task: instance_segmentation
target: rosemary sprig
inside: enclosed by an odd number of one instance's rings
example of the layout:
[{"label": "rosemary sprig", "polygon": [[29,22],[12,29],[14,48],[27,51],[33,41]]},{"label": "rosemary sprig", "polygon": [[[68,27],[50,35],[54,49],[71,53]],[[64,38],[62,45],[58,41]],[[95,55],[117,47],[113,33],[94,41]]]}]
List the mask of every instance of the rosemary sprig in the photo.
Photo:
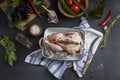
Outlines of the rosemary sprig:
[{"label": "rosemary sprig", "polygon": [[111,31],[117,21],[120,20],[120,15],[117,15],[116,17],[112,19],[110,23],[108,24],[108,28],[109,29],[105,30],[104,36],[101,42],[100,47],[101,48],[105,48],[106,46],[107,39],[110,34]]},{"label": "rosemary sprig", "polygon": [[60,43],[66,44],[70,44],[81,45],[79,44],[81,43],[72,41],[62,40],[58,40],[55,42]]}]

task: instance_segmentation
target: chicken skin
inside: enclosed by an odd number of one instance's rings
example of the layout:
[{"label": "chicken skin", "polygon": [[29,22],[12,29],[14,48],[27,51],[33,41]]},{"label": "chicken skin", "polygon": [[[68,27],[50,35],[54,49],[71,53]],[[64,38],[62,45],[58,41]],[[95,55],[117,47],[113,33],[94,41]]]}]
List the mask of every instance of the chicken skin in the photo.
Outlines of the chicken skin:
[{"label": "chicken skin", "polygon": [[51,43],[47,40],[45,40],[44,43],[46,43],[51,50],[56,51],[63,51],[63,48],[60,46],[56,44],[52,43]]},{"label": "chicken skin", "polygon": [[51,42],[52,41],[56,41],[54,40],[58,39],[62,37],[64,37],[66,36],[61,33],[55,33],[53,34],[47,37],[49,38],[47,40]]}]

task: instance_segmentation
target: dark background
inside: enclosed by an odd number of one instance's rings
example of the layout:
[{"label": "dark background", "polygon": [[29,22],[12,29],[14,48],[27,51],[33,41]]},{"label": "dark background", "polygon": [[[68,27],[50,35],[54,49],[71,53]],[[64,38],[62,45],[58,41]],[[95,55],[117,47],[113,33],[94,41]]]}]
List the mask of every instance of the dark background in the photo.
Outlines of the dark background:
[{"label": "dark background", "polygon": [[[7,36],[8,36],[14,41],[15,41],[16,47],[16,51],[18,58],[13,67],[10,67],[4,60],[5,51],[4,47],[0,46],[0,80],[57,80],[57,79],[53,77],[53,76],[45,67],[41,66],[37,66],[25,63],[24,61],[27,55],[31,53],[33,51],[39,48],[38,43],[39,39],[43,36],[43,34],[39,37],[31,37],[28,30],[30,25],[34,24],[32,23],[37,23],[42,25],[44,30],[49,27],[70,27],[77,26],[80,22],[80,18],[71,19],[64,16],[60,13],[57,7],[57,0],[51,0],[51,4],[50,9],[51,9],[55,10],[58,16],[59,22],[56,24],[51,24],[47,22],[47,16],[43,16],[43,18],[39,19],[40,18],[36,18],[26,25],[27,29],[23,32],[18,30],[14,28],[10,28],[8,25],[7,17],[0,9],[0,34]],[[120,21],[116,23],[113,29],[110,34],[109,38],[107,40],[107,47],[104,49],[100,49],[99,47],[88,69],[86,73],[86,75],[81,78],[79,78],[77,74],[74,72],[72,68],[67,69],[61,79],[62,80],[120,80],[120,36],[119,38],[120,30]],[[113,14],[112,18],[119,14],[120,14],[120,0],[105,0],[107,1],[106,4],[102,18],[98,19],[92,16],[89,16],[87,19],[89,23],[91,26],[92,27],[98,26],[99,23],[104,20],[104,19],[108,13],[109,10],[112,10]],[[15,37],[19,32],[22,33],[32,41],[33,45],[30,49],[26,48],[17,42],[15,39]],[[93,10],[95,5],[95,0],[89,0],[89,12]],[[0,0],[1,3],[2,0]]]}]

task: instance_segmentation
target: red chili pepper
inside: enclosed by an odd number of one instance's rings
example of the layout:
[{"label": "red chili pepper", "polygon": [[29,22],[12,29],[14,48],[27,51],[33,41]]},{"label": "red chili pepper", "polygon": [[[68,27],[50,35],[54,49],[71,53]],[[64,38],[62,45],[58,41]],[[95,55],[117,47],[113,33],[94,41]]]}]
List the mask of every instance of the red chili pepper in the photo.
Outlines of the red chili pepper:
[{"label": "red chili pepper", "polygon": [[110,10],[107,17],[106,18],[106,19],[100,24],[103,28],[106,24],[110,19],[112,15],[112,11]]},{"label": "red chili pepper", "polygon": [[36,8],[33,2],[33,0],[28,0],[30,4],[36,15],[40,17],[41,18],[42,17]]}]

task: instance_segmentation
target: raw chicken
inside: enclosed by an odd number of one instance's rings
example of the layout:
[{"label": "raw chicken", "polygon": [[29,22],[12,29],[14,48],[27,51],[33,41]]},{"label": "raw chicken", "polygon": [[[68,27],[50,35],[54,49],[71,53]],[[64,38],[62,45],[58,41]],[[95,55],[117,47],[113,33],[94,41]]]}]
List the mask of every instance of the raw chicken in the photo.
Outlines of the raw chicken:
[{"label": "raw chicken", "polygon": [[65,50],[66,52],[70,54],[74,54],[78,52],[79,51],[80,51],[81,44],[82,40],[81,35],[77,32],[72,33],[74,32],[72,32],[67,34],[59,33],[55,33],[49,36],[48,37],[45,41],[45,42],[51,50],[56,51],[61,51]]},{"label": "raw chicken", "polygon": [[58,38],[57,40],[67,41],[72,42],[77,42],[79,43],[83,40],[82,39],[79,33],[75,32],[76,33],[72,33],[64,37]]},{"label": "raw chicken", "polygon": [[52,43],[51,43],[47,40],[43,41],[46,43],[51,50],[56,51],[63,51],[63,48],[60,46],[56,44]]},{"label": "raw chicken", "polygon": [[82,39],[81,38],[80,34],[78,32],[74,32],[76,33],[73,33],[67,36],[66,38],[67,38],[71,41],[77,42],[81,42]]},{"label": "raw chicken", "polygon": [[59,43],[60,46],[66,51],[71,54],[75,54],[76,52],[80,51],[80,45],[70,44],[64,44],[66,45]]},{"label": "raw chicken", "polygon": [[52,41],[56,41],[54,40],[58,39],[62,37],[64,37],[66,36],[61,33],[55,33],[53,34],[47,37],[49,38],[47,40],[51,42]]},{"label": "raw chicken", "polygon": [[64,47],[64,51],[65,49],[68,53],[73,54],[77,53],[76,52],[80,51],[80,44],[79,46],[74,44],[66,44]]}]

